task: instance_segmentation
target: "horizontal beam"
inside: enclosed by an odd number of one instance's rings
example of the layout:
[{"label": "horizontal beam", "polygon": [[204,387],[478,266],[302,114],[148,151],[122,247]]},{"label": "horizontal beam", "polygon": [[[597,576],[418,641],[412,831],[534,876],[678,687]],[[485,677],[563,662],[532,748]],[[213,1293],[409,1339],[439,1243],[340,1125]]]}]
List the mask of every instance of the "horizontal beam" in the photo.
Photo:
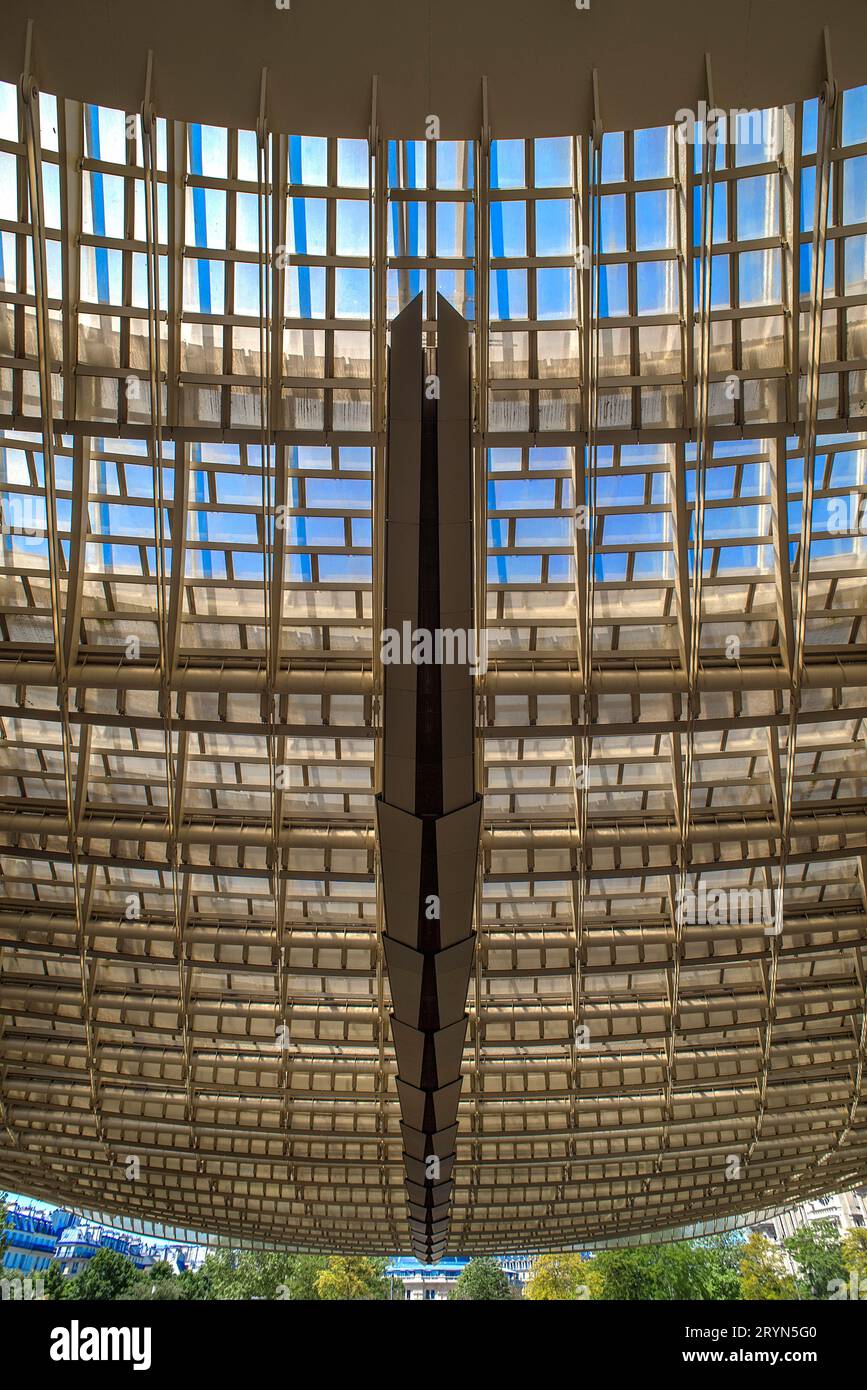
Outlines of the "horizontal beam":
[{"label": "horizontal beam", "polygon": [[[537,654],[529,653],[516,665],[512,657],[509,669],[491,666],[484,680],[487,695],[544,694],[577,695],[585,690],[581,672],[575,667],[540,664]],[[674,666],[640,661],[602,665],[597,657],[591,680],[592,694],[682,694],[688,687],[687,673]],[[373,676],[367,659],[350,668],[340,668],[323,658],[322,666],[284,669],[276,674],[277,693],[369,695],[373,688]],[[183,692],[260,693],[267,687],[264,664],[189,664],[179,666],[172,674],[172,689]],[[67,684],[74,689],[159,690],[160,667],[128,660],[78,662],[69,669]],[[700,667],[697,678],[698,690],[709,692],[787,690],[791,678],[781,664],[735,664]],[[801,684],[808,689],[867,687],[867,660],[841,656],[837,660],[806,663]],[[55,664],[24,655],[13,660],[0,660],[0,685],[47,687],[58,685]]]},{"label": "horizontal beam", "polygon": [[[580,429],[568,431],[501,430],[472,433],[474,444],[493,448],[528,447],[566,447],[580,449],[587,444],[587,431]],[[384,443],[384,436],[374,431],[295,429],[273,429],[272,436],[277,445],[368,447]],[[710,442],[781,440],[798,437],[803,432],[803,421],[793,418],[772,422],[752,421],[747,425],[709,424],[707,436]],[[182,443],[216,443],[256,445],[261,441],[261,430],[237,426],[224,429],[201,424],[186,426],[165,422],[163,433],[166,440]],[[600,442],[609,445],[665,444],[692,443],[697,439],[694,427],[651,426],[605,428]],[[147,440],[149,427],[98,420],[61,419],[55,419],[56,434],[107,440],[118,438]],[[822,435],[860,434],[864,432],[864,417],[839,416],[822,420]],[[39,415],[14,415],[0,412],[0,429],[32,434],[42,429]],[[296,326],[308,331],[345,328],[345,320],[328,324],[327,320],[300,320]],[[6,364],[30,370],[29,359]],[[509,321],[511,330],[519,332],[523,325]],[[539,323],[540,331],[551,328],[550,320]],[[340,197],[352,197],[352,190],[340,189]],[[308,385],[322,387],[324,382],[311,378]],[[227,322],[226,318],[214,318],[219,325]],[[560,385],[559,378],[551,378],[550,384]],[[111,306],[110,313],[118,313],[118,306]],[[644,384],[653,385],[654,379],[649,377]],[[317,197],[327,190],[317,188]],[[773,311],[760,306],[763,314]],[[349,325],[359,331],[361,324]],[[449,197],[460,195],[449,190]]]},{"label": "horizontal beam", "polygon": [[[680,844],[681,832],[676,822],[646,822],[590,826],[585,843],[592,849]],[[699,844],[778,839],[782,833],[779,821],[760,812],[755,815],[716,821],[692,821],[688,843]],[[283,847],[328,850],[373,850],[375,843],[375,830],[365,827],[295,826],[281,830],[280,843]],[[481,836],[484,850],[506,850],[577,849],[581,841],[576,827],[486,829]],[[120,818],[83,816],[78,831],[79,839],[169,842],[169,825],[159,817]],[[176,828],[179,843],[263,847],[271,843],[270,827],[264,822],[258,825],[241,822],[186,824]],[[792,817],[791,832],[792,839],[845,835],[867,835],[867,812],[825,810]],[[66,816],[3,810],[0,814],[0,831],[12,836],[68,836]]]},{"label": "horizontal beam", "polygon": [[[213,917],[188,918],[185,940],[191,945],[215,945],[225,947],[272,947],[275,927],[263,916],[236,919]],[[59,908],[49,911],[37,902],[30,907],[8,899],[0,901],[0,935],[6,940],[26,941],[33,951],[45,949],[43,944],[27,940],[35,933],[72,933],[76,930],[74,913]],[[566,929],[566,922],[552,919],[535,923],[485,923],[483,949],[575,949],[574,933]],[[621,915],[596,918],[591,921],[594,947],[632,946],[636,943],[670,945],[678,936],[673,927],[653,920],[653,913],[643,912],[633,917]],[[90,938],[110,937],[112,941],[174,941],[176,935],[170,917],[147,914],[133,921],[93,911],[84,932]],[[311,933],[309,919],[292,925],[292,950],[373,950],[376,942],[376,928],[362,924],[343,929],[324,923]],[[843,909],[835,912],[815,912],[808,908],[801,917],[786,917],[786,938],[819,932],[854,931],[867,935],[867,911]],[[685,925],[692,942],[764,939],[764,927],[759,923],[716,924],[696,922]],[[632,971],[659,969],[659,961],[650,961],[640,966],[630,963],[621,967]],[[512,973],[544,973],[545,969],[535,965]],[[172,963],[173,957],[154,957],[152,963]],[[209,963],[224,969],[235,964],[217,960]],[[315,967],[317,972],[333,972],[333,965]],[[838,950],[836,942],[822,949]]]},{"label": "horizontal beam", "polygon": [[[267,673],[263,665],[180,665],[172,672],[171,685],[174,690],[185,692],[263,693],[267,684]],[[118,660],[114,662],[105,661],[77,663],[68,670],[67,684],[77,689],[160,690],[160,666]],[[296,668],[280,670],[276,678],[276,692],[294,694],[369,694],[373,687],[372,673],[368,670],[338,668],[325,664],[320,668]],[[24,657],[13,661],[0,661],[0,685],[57,686],[57,672],[53,662],[34,660]]]},{"label": "horizontal beam", "polygon": [[[649,666],[636,663],[599,670],[598,663],[591,675],[591,692],[601,694],[641,693],[658,694],[687,692],[689,686],[688,673],[674,666]],[[492,669],[486,674],[485,689],[489,695],[540,694],[578,694],[584,691],[584,682],[580,670],[530,665],[529,660],[526,669]],[[790,688],[791,678],[783,666],[765,664],[743,665],[732,662],[719,666],[704,666],[699,669],[696,682],[698,690],[707,692],[784,690]],[[834,662],[821,662],[805,666],[802,683],[805,688],[832,689],[867,685],[867,661],[843,658]]]}]

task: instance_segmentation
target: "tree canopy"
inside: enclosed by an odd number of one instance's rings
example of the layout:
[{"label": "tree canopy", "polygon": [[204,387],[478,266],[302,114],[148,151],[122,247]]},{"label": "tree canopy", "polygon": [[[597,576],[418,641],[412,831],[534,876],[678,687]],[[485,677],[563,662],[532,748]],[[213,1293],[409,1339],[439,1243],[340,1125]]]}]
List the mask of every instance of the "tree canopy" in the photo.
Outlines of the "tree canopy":
[{"label": "tree canopy", "polygon": [[325,1267],[317,1273],[314,1280],[315,1296],[322,1300],[383,1300],[389,1297],[389,1286],[385,1275],[386,1261],[367,1257],[330,1256]]},{"label": "tree canopy", "polygon": [[512,1297],[509,1281],[505,1272],[495,1259],[488,1257],[472,1259],[459,1276],[449,1295],[449,1299],[458,1301],[473,1300],[504,1301]]},{"label": "tree canopy", "polygon": [[846,1280],[847,1272],[843,1256],[841,1236],[834,1222],[827,1219],[806,1223],[783,1243],[797,1264],[796,1283],[801,1297],[825,1300]]},{"label": "tree canopy", "polygon": [[783,1251],[763,1234],[754,1231],[745,1243],[740,1262],[741,1286],[741,1297],[746,1300],[766,1300],[777,1301],[795,1299],[798,1292],[795,1279],[787,1266]]},{"label": "tree canopy", "polygon": [[534,1261],[526,1289],[526,1297],[531,1300],[566,1300],[585,1299],[591,1296],[587,1278],[590,1261],[585,1261],[580,1254],[569,1252],[541,1255]]},{"label": "tree canopy", "polygon": [[128,1256],[109,1248],[102,1248],[90,1259],[80,1273],[67,1280],[64,1296],[68,1299],[95,1301],[115,1300],[131,1291],[139,1279],[139,1272],[133,1262]]},{"label": "tree canopy", "polygon": [[844,1264],[849,1275],[855,1275],[862,1290],[867,1294],[867,1230],[854,1228],[847,1233],[842,1242],[841,1251]]},{"label": "tree canopy", "polygon": [[636,1301],[736,1299],[739,1295],[738,1255],[740,1248],[739,1238],[726,1236],[695,1242],[681,1242],[648,1245],[599,1251],[585,1266],[585,1279],[593,1299]]}]

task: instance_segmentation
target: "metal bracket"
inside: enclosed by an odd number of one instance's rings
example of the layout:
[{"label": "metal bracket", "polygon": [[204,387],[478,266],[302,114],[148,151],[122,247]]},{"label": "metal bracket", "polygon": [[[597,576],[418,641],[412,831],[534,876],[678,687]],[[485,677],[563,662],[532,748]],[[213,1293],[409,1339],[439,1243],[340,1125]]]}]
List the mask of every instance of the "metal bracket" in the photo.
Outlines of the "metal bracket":
[{"label": "metal bracket", "polygon": [[268,69],[264,66],[261,71],[260,82],[259,108],[256,126],[257,139],[261,147],[266,143],[268,134],[267,113],[267,101]]},{"label": "metal bracket", "polygon": [[716,104],[715,101],[711,56],[709,52],[705,52],[705,76],[708,107],[709,111],[715,109]]},{"label": "metal bracket", "polygon": [[830,106],[836,101],[838,94],[837,84],[834,78],[829,27],[825,26],[823,30],[823,46],[826,77],[821,89],[821,98]]},{"label": "metal bracket", "polygon": [[38,98],[38,87],[32,75],[33,41],[34,24],[32,19],[28,19],[26,27],[24,59],[22,75],[20,79],[20,87],[22,98],[25,104],[29,105],[33,99]]},{"label": "metal bracket", "polygon": [[141,109],[141,116],[143,127],[152,134],[154,115],[152,97],[153,71],[153,50],[148,49],[145,83],[145,91]]},{"label": "metal bracket", "polygon": [[378,75],[373,75],[371,79],[371,111],[368,138],[369,147],[373,152],[377,148],[379,137],[379,114],[378,91]]},{"label": "metal bracket", "polygon": [[601,146],[603,131],[599,93],[598,69],[592,68],[592,93],[593,115],[590,134],[591,148],[597,148]]}]

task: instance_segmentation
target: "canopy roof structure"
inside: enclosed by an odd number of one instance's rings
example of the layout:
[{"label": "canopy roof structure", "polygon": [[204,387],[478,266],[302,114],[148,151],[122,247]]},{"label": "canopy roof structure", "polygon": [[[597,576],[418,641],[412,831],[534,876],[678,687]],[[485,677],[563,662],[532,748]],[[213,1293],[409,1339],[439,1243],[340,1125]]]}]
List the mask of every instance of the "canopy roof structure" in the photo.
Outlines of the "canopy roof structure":
[{"label": "canopy roof structure", "polygon": [[820,34],[786,104],[703,125],[702,110],[726,105],[700,48],[697,120],[609,131],[604,64],[583,96],[595,122],[518,138],[481,96],[476,132],[394,131],[380,123],[379,84],[369,73],[368,133],[292,134],[271,118],[278,72],[264,73],[245,126],[204,124],[160,101],[160,54],[136,53],[142,90],[121,107],[92,104],[88,90],[40,91],[40,57],[54,42],[39,16],[0,97],[0,1184],[169,1234],[194,1231],[228,1242],[372,1253],[410,1251],[375,806],[382,784],[382,620],[388,326],[419,293],[430,347],[438,292],[470,323],[473,360],[474,600],[487,655],[474,681],[476,778],[483,808],[448,1251],[466,1253],[570,1248],[722,1226],[748,1213],[842,1188],[867,1176],[867,805],[867,86],[838,85]]}]

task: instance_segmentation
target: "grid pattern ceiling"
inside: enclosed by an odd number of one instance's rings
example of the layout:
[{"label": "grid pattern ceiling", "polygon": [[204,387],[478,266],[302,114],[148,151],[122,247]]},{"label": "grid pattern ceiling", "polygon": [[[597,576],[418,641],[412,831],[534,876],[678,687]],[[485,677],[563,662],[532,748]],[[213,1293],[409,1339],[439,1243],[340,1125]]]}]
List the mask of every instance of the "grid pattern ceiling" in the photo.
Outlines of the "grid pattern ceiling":
[{"label": "grid pattern ceiling", "polygon": [[[443,293],[475,327],[477,603],[488,637],[489,669],[478,677],[478,760],[485,805],[451,1248],[469,1252],[571,1245],[709,1223],[865,1178],[865,1074],[867,529],[860,526],[867,470],[867,87],[768,113],[716,147],[680,144],[672,127],[585,139],[403,141],[318,139],[197,126],[37,96],[0,84],[0,871],[0,1182],[20,1190],[228,1239],[361,1251],[409,1249],[374,827],[380,740],[381,546],[388,321],[417,294]],[[762,912],[688,921],[678,907],[700,888],[730,905],[740,889]]]}]

